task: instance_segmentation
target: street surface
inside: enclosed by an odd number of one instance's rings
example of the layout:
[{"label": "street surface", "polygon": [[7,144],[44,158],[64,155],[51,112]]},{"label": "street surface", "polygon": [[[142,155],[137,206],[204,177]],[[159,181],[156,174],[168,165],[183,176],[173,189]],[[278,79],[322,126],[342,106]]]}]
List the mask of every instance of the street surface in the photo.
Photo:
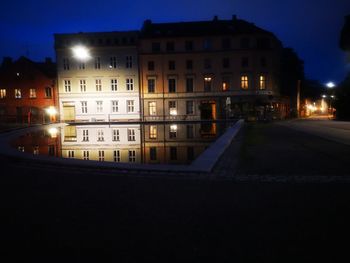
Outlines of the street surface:
[{"label": "street surface", "polygon": [[[225,262],[235,259],[242,261],[307,261],[314,262],[321,259],[331,262],[348,259],[348,242],[342,242],[350,237],[350,195],[350,184],[341,180],[349,175],[348,162],[350,158],[350,146],[297,130],[280,123],[249,123],[226,151],[210,175],[146,173],[97,169],[57,167],[0,156],[2,171],[0,178],[1,237],[3,262],[33,261],[38,262],[61,262],[65,260],[80,262],[88,260],[95,262],[125,262],[154,261],[202,262],[206,261]],[[323,127],[330,123],[324,122],[319,124]]]}]

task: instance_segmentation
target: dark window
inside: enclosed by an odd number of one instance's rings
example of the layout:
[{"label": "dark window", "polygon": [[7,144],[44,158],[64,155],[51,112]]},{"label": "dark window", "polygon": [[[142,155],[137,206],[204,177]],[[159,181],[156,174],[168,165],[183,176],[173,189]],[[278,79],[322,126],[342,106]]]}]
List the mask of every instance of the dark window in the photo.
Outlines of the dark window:
[{"label": "dark window", "polygon": [[53,145],[49,145],[48,148],[48,153],[50,156],[54,156],[55,154],[55,146]]},{"label": "dark window", "polygon": [[185,50],[188,51],[192,51],[193,49],[193,41],[186,41],[185,44]]},{"label": "dark window", "polygon": [[155,147],[150,147],[150,160],[154,161],[157,160],[157,148]]},{"label": "dark window", "polygon": [[186,92],[193,92],[193,78],[186,78]]},{"label": "dark window", "polygon": [[270,39],[265,37],[266,38],[258,38],[257,41],[257,48],[262,49],[269,49],[270,47]]},{"label": "dark window", "polygon": [[211,69],[211,60],[209,59],[205,59],[204,62],[204,68],[207,69]]},{"label": "dark window", "polygon": [[193,61],[191,60],[186,60],[186,69],[189,70],[193,69]]},{"label": "dark window", "polygon": [[192,101],[186,101],[186,114],[192,114],[190,115],[194,114],[194,102]]},{"label": "dark window", "polygon": [[119,45],[119,40],[120,39],[116,38],[115,37],[114,42],[115,45]]},{"label": "dark window", "polygon": [[223,58],[222,63],[223,68],[229,68],[230,66],[230,62],[229,58]]},{"label": "dark window", "polygon": [[210,50],[212,48],[212,44],[210,39],[205,39],[203,42],[203,48],[206,50]]},{"label": "dark window", "polygon": [[170,147],[170,160],[177,160],[177,148],[175,147]]},{"label": "dark window", "polygon": [[174,42],[167,42],[166,45],[166,50],[169,51],[174,51],[175,49],[175,47]]},{"label": "dark window", "polygon": [[176,91],[176,80],[174,78],[170,78],[169,80],[168,78],[168,89],[169,93],[175,93]]},{"label": "dark window", "polygon": [[229,38],[226,38],[222,39],[222,48],[225,49],[230,49],[231,47],[231,39]]},{"label": "dark window", "polygon": [[241,66],[244,67],[248,67],[249,65],[249,58],[247,57],[242,57],[241,62]]},{"label": "dark window", "polygon": [[127,38],[125,37],[122,38],[122,43],[123,45],[127,44]]},{"label": "dark window", "polygon": [[250,39],[246,37],[245,37],[241,39],[240,44],[241,48],[249,48],[250,46]]},{"label": "dark window", "polygon": [[262,57],[260,60],[261,67],[267,67],[267,61],[265,57]]},{"label": "dark window", "polygon": [[149,71],[153,71],[155,68],[155,66],[154,61],[148,61],[148,69]]},{"label": "dark window", "polygon": [[148,79],[148,92],[150,93],[154,93],[155,91],[155,79]]},{"label": "dark window", "polygon": [[160,50],[160,42],[153,42],[152,45],[152,51],[155,52],[159,52]]},{"label": "dark window", "polygon": [[171,70],[175,70],[175,61],[172,60],[168,62],[168,69]]},{"label": "dark window", "polygon": [[51,98],[52,96],[52,91],[51,87],[45,87],[45,97],[47,98]]},{"label": "dark window", "polygon": [[194,160],[194,147],[189,146],[188,148],[187,146],[187,160],[190,161]]},{"label": "dark window", "polygon": [[192,125],[186,125],[186,131],[188,140],[189,139],[194,138],[194,126]]}]

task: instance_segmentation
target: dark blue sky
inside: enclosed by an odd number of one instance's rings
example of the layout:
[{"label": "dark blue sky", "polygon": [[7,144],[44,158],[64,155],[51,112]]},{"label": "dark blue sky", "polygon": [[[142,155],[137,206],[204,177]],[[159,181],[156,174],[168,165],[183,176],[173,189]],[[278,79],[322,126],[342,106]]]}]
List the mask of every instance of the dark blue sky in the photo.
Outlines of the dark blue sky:
[{"label": "dark blue sky", "polygon": [[113,1],[71,0],[51,0],[41,1],[37,0],[27,1],[12,0],[1,3],[0,28],[0,57],[9,56],[16,58],[21,55],[25,55],[34,60],[41,60],[48,56],[54,58],[53,39],[53,33],[124,30],[140,29],[145,19],[150,19],[156,22],[168,22],[202,20],[212,19],[214,15],[218,15],[220,19],[230,19],[234,13],[239,17],[275,33],[285,46],[294,48],[298,54],[305,61],[305,71],[308,78],[317,79],[323,83],[332,80],[339,83],[344,77],[346,72],[350,70],[350,66],[345,64],[345,55],[338,47],[339,34],[344,22],[344,16],[350,13],[350,0],[246,0],[242,1],[230,0],[178,0],[174,1],[156,0]]}]

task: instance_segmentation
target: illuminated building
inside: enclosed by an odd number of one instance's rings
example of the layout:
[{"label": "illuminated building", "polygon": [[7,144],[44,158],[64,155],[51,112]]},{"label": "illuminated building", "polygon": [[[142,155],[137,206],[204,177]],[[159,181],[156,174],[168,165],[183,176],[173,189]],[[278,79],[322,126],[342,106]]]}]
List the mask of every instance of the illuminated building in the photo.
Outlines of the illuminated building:
[{"label": "illuminated building", "polygon": [[137,50],[137,31],[130,31],[126,32],[85,33],[69,34],[55,34],[55,45],[57,60],[58,83],[59,97],[59,110],[62,121],[90,122],[107,121],[117,121],[140,120],[139,93],[138,59]]},{"label": "illuminated building", "polygon": [[57,95],[56,80],[56,73],[55,64],[48,58],[43,62],[34,62],[29,59],[21,56],[18,60],[14,61],[10,58],[5,58],[0,68],[0,122],[7,122],[30,123],[46,123],[56,120]]},{"label": "illuminated building", "polygon": [[281,43],[273,34],[252,24],[233,16],[231,20],[219,20],[216,16],[213,21],[168,23],[155,23],[146,19],[140,34],[139,45],[142,113],[145,121],[158,120],[180,120],[223,119],[233,117],[244,117],[264,115],[272,109],[278,111],[281,105],[277,79],[280,59]]}]

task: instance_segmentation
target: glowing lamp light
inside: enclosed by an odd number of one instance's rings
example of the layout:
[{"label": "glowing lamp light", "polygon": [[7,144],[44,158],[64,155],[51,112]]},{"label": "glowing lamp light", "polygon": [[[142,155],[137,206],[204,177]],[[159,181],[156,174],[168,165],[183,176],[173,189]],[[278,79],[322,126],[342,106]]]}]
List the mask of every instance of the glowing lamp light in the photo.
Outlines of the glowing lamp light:
[{"label": "glowing lamp light", "polygon": [[73,55],[76,59],[84,61],[89,59],[91,56],[88,49],[84,46],[79,45],[72,48]]},{"label": "glowing lamp light", "polygon": [[322,95],[322,98],[326,98],[327,96],[326,95]]},{"label": "glowing lamp light", "polygon": [[177,110],[175,109],[170,109],[170,115],[175,116],[177,115]]},{"label": "glowing lamp light", "polygon": [[176,131],[177,129],[177,125],[170,125],[170,130],[172,131]]},{"label": "glowing lamp light", "polygon": [[51,117],[52,116],[57,114],[57,110],[52,106],[50,106],[50,107],[46,109],[47,115],[48,113]]},{"label": "glowing lamp light", "polygon": [[53,127],[53,128],[48,129],[48,133],[50,134],[51,138],[56,138],[57,137],[58,129]]},{"label": "glowing lamp light", "polygon": [[329,82],[325,85],[329,88],[334,88],[335,86],[336,85],[332,82]]}]

